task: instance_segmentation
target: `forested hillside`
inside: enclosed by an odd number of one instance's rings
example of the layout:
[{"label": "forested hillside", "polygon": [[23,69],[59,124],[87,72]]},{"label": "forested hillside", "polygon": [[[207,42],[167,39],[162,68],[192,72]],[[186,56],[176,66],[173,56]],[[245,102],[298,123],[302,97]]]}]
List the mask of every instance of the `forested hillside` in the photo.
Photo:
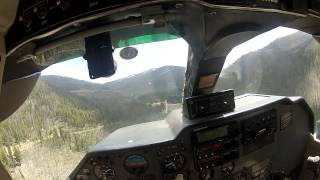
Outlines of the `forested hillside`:
[{"label": "forested hillside", "polygon": [[[167,113],[171,110],[170,107],[179,108],[182,99],[183,77],[185,68],[169,66],[153,70],[147,71],[138,75],[101,85],[79,80],[58,76],[42,76],[39,80],[31,94],[24,104],[17,112],[0,125],[0,159],[11,171],[11,173],[15,179],[52,179],[65,179],[80,160],[87,150],[103,138],[112,131],[121,127],[144,122],[163,119]],[[31,168],[33,173],[30,174]]]},{"label": "forested hillside", "polygon": [[319,83],[310,79],[310,74],[317,71],[317,67],[319,62],[318,55],[320,55],[320,51],[318,43],[310,35],[300,32],[277,40],[261,50],[260,50],[244,55],[233,64],[224,70],[222,74],[222,78],[219,81],[218,88],[229,86],[234,88],[239,95],[247,92],[258,93],[262,93],[284,95],[296,95],[303,92],[305,96],[307,91],[301,92],[298,90],[309,88],[311,84],[318,85]]},{"label": "forested hillside", "polygon": [[320,45],[312,36],[301,32],[299,32],[292,35],[276,40],[268,46],[260,50],[244,55],[233,64],[224,70],[217,86],[218,90],[231,88],[235,89],[236,94],[239,95],[246,93],[251,93],[270,94],[288,96],[303,96],[309,104],[315,113],[316,119],[320,119]]},{"label": "forested hillside", "polygon": [[[15,179],[30,179],[38,173],[39,179],[43,179],[45,173],[49,176],[55,174],[56,179],[61,179],[66,178],[68,174],[58,170],[55,164],[64,159],[61,156],[69,155],[70,161],[63,162],[62,167],[69,172],[74,168],[74,161],[79,161],[85,151],[103,137],[103,134],[108,133],[104,130],[103,118],[100,112],[81,106],[76,98],[61,96],[55,92],[44,82],[40,80],[29,97],[21,108],[8,119],[0,125],[0,160],[11,170],[12,174]],[[37,163],[31,161],[43,159]],[[58,153],[64,152],[64,155]],[[32,174],[29,174],[32,168]]]},{"label": "forested hillside", "polygon": [[137,75],[104,84],[95,84],[69,78],[54,76],[44,76],[40,79],[44,81],[55,90],[54,91],[63,96],[72,97],[77,99],[81,105],[94,110],[98,110],[103,116],[103,122],[106,122],[111,131],[124,125],[130,125],[138,123],[156,120],[163,119],[165,114],[164,111],[167,111],[167,105],[181,103],[185,68],[170,66],[166,66],[156,69],[147,71]]},{"label": "forested hillside", "polygon": [[69,97],[68,98],[57,95],[46,83],[41,80],[36,84],[36,86],[28,99],[20,109],[15,113],[5,122],[0,127],[0,141],[11,143],[37,139],[48,136],[56,132],[56,128],[79,128],[90,127],[99,125],[102,121],[102,117],[99,111],[92,110],[79,105],[76,99]]}]

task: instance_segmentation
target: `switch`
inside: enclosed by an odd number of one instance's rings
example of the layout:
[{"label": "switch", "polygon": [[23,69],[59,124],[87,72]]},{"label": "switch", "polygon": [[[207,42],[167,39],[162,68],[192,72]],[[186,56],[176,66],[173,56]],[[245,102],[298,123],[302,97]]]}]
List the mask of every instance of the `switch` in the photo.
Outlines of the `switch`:
[{"label": "switch", "polygon": [[48,14],[48,11],[46,7],[40,7],[37,11],[38,18],[42,20],[46,18]]}]

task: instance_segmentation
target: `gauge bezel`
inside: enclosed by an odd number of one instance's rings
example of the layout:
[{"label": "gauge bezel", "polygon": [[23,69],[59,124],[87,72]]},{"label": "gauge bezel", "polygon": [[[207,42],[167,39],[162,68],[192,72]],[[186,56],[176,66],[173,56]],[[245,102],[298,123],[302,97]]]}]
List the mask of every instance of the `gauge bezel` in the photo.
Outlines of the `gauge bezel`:
[{"label": "gauge bezel", "polygon": [[[96,165],[92,165],[92,164],[92,162],[89,163],[93,166],[92,167],[92,171],[94,176],[99,179],[103,179],[103,177],[99,177],[96,173],[96,168],[98,167],[102,168],[102,166],[104,166],[109,169],[113,170],[114,176],[110,179],[112,180],[116,179],[116,174],[115,170],[110,163],[110,166],[107,166],[106,162],[104,161],[106,158],[110,161],[109,157],[105,156],[106,157],[102,157],[100,161],[99,158],[100,157],[95,157],[94,159],[96,160],[94,160],[96,163]],[[91,161],[93,160],[89,160]]]},{"label": "gauge bezel", "polygon": [[[187,164],[187,159],[185,155],[184,154],[184,153],[177,151],[173,152],[172,152],[164,155],[161,161],[161,165],[163,170],[166,172],[178,172],[184,169],[186,164]],[[164,167],[164,162],[166,158],[168,158],[173,155],[175,154],[177,153],[183,157],[183,163],[181,167],[175,170],[168,169]]]},{"label": "gauge bezel", "polygon": [[[135,153],[137,154],[132,154],[125,156],[124,160],[123,161],[123,165],[128,173],[135,175],[140,175],[144,173],[148,170],[149,166],[149,162],[146,157],[140,154],[139,154]],[[146,164],[146,166],[143,171],[137,173],[135,172],[131,172],[133,171],[129,169],[127,165],[127,163],[126,163],[128,158],[132,156],[137,156],[141,157],[145,160]]]}]

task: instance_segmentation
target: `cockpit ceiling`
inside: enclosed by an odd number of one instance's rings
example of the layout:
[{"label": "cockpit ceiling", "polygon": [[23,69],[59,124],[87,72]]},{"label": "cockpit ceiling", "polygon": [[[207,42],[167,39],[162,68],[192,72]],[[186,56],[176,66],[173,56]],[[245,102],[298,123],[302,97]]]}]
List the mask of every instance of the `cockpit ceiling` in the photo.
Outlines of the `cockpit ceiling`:
[{"label": "cockpit ceiling", "polygon": [[[45,68],[33,63],[37,52],[42,51],[59,46],[59,44],[82,39],[88,36],[98,33],[123,29],[124,28],[151,25],[155,27],[161,27],[164,23],[173,27],[179,35],[186,39],[190,45],[196,57],[204,57],[203,60],[225,57],[233,47],[257,35],[279,26],[285,26],[299,29],[315,35],[319,29],[317,18],[308,11],[306,7],[306,3],[300,2],[298,4],[291,2],[286,3],[282,2],[276,3],[258,1],[254,3],[247,1],[194,1],[122,1],[118,4],[110,4],[110,1],[101,3],[90,8],[83,8],[88,6],[83,2],[75,6],[71,3],[62,7],[51,4],[42,4],[41,7],[49,7],[47,13],[44,17],[33,19],[37,15],[28,16],[28,12],[23,10],[36,5],[26,3],[26,1],[21,1],[15,22],[9,31],[6,37],[7,53],[7,63],[4,75],[4,82],[27,76],[40,71]],[[50,7],[56,7],[53,11]]]}]

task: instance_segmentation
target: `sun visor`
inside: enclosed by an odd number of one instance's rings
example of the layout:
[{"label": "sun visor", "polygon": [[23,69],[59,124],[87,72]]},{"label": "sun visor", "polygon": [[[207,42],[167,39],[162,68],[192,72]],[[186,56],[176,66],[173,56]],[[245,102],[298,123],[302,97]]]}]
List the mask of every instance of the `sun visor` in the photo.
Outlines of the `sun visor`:
[{"label": "sun visor", "polygon": [[0,122],[4,120],[10,116],[12,114],[22,105],[29,95],[33,89],[41,73],[37,73],[24,78],[19,79],[5,83],[2,85],[2,89],[0,97]]}]

